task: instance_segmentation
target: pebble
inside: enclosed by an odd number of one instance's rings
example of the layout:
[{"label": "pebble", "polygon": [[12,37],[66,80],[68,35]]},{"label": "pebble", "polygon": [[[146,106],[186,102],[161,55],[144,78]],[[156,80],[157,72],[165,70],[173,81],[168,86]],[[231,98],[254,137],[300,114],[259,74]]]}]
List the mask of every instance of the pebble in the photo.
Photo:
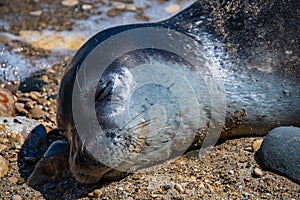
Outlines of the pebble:
[{"label": "pebble", "polygon": [[7,148],[8,148],[6,145],[2,144],[0,144],[0,152],[1,152]]},{"label": "pebble", "polygon": [[254,151],[254,152],[258,151],[261,146],[261,145],[263,141],[263,139],[256,139],[258,140],[254,140],[252,144],[252,151]]},{"label": "pebble", "polygon": [[56,122],[56,115],[54,114],[50,116],[49,115],[49,120],[54,123]]},{"label": "pebble", "polygon": [[173,163],[176,165],[180,167],[181,166],[186,164],[185,161],[181,160],[182,159],[178,159]]},{"label": "pebble", "polygon": [[258,177],[262,177],[263,176],[263,172],[260,168],[256,168],[253,170],[253,174]]},{"label": "pebble", "polygon": [[115,2],[113,6],[115,8],[119,10],[123,10],[127,7],[126,6],[124,3],[120,2]]},{"label": "pebble", "polygon": [[32,118],[37,119],[39,119],[45,117],[47,114],[48,116],[48,113],[44,111],[40,108],[41,107],[37,105],[35,106],[34,107],[34,108],[30,110],[30,114],[32,115]]},{"label": "pebble", "polygon": [[36,101],[32,101],[30,100],[25,103],[25,108],[31,110],[29,109],[33,109],[35,107],[36,103]]},{"label": "pebble", "polygon": [[118,187],[116,188],[120,191],[123,191],[124,190],[123,187]]},{"label": "pebble", "polygon": [[39,97],[39,93],[35,91],[33,91],[29,93],[29,96],[31,99],[36,101]]},{"label": "pebble", "polygon": [[[84,36],[79,33],[73,32],[75,33],[69,32],[67,34],[64,32],[49,32],[49,34],[42,34],[42,33],[38,31],[23,30],[21,31],[20,32],[20,37],[19,35],[20,40],[24,40],[28,42],[35,47],[47,50],[58,49],[60,48],[70,50],[76,50],[81,47],[86,40]],[[37,91],[46,91],[46,87],[41,87],[41,86],[46,83],[40,79],[36,79],[38,80],[33,80],[38,83],[31,83],[27,81],[26,87],[21,85],[23,87],[19,88],[22,92]],[[30,40],[35,37],[35,40]]]},{"label": "pebble", "polygon": [[17,183],[18,182],[18,178],[13,176],[11,177],[10,178],[9,176],[8,181],[12,183]]},{"label": "pebble", "polygon": [[12,198],[12,200],[22,200],[22,197],[19,195],[13,195]]},{"label": "pebble", "polygon": [[181,9],[181,8],[178,4],[175,4],[168,6],[164,8],[165,11],[169,13],[176,13],[180,11]]},{"label": "pebble", "polygon": [[100,189],[97,189],[93,191],[93,197],[98,198],[101,196],[102,192]]},{"label": "pebble", "polygon": [[34,10],[36,11],[32,11],[31,10],[30,15],[36,16],[40,16],[42,14],[42,10]]},{"label": "pebble", "polygon": [[50,82],[49,81],[49,79],[47,75],[44,75],[40,77],[40,80],[44,81],[46,83]]},{"label": "pebble", "polygon": [[136,5],[130,4],[126,6],[126,10],[134,12],[135,11],[137,11],[137,7],[135,6]]},{"label": "pebble", "polygon": [[62,3],[62,5],[67,6],[75,6],[80,2],[77,0],[63,0]]},{"label": "pebble", "polygon": [[258,162],[264,167],[265,167],[271,171],[276,172],[279,174],[283,175],[300,184],[300,144],[300,128],[292,127],[278,127],[269,132],[265,138],[258,152],[257,150],[256,158]]},{"label": "pebble", "polygon": [[87,4],[83,4],[82,7],[83,10],[88,10],[92,9],[92,5]]},{"label": "pebble", "polygon": [[6,175],[8,171],[8,162],[4,157],[0,155],[0,178]]},{"label": "pebble", "polygon": [[25,115],[29,113],[25,108],[25,104],[23,103],[16,102],[15,107],[16,110],[19,115]]},{"label": "pebble", "polygon": [[13,94],[8,90],[4,88],[0,88],[0,116],[7,117],[11,117],[15,115],[15,102]]},{"label": "pebble", "polygon": [[180,184],[176,183],[174,186],[175,189],[180,193],[184,193],[184,189],[183,188]]},{"label": "pebble", "polygon": [[244,179],[245,182],[250,182],[252,180],[248,177],[247,177],[245,178]]}]

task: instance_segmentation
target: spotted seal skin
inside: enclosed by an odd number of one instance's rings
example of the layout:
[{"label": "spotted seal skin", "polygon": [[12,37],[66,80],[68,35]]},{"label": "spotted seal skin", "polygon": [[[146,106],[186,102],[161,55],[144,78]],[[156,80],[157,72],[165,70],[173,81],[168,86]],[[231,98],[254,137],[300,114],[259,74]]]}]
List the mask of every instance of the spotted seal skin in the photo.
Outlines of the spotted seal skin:
[{"label": "spotted seal skin", "polygon": [[[57,123],[58,127],[67,138],[70,144],[69,164],[73,176],[79,181],[85,183],[95,183],[102,179],[110,179],[119,178],[126,175],[126,169],[143,167],[167,159],[173,155],[169,152],[176,150],[175,146],[168,143],[174,138],[165,133],[163,137],[153,135],[146,129],[148,121],[142,121],[130,127],[125,126],[121,127],[113,120],[111,104],[112,95],[119,91],[125,91],[130,87],[126,85],[128,79],[125,70],[136,64],[146,64],[155,59],[161,62],[171,62],[179,64],[193,73],[193,66],[183,60],[177,59],[165,52],[151,49],[147,49],[131,52],[117,59],[107,68],[98,84],[95,99],[95,108],[100,125],[111,144],[108,149],[103,149],[103,154],[110,153],[113,159],[122,159],[122,155],[131,152],[130,160],[135,161],[136,167],[127,162],[122,163],[123,169],[109,167],[95,159],[91,153],[87,151],[77,132],[74,122],[71,99],[76,76],[84,61],[91,51],[108,38],[124,31],[140,27],[163,27],[178,31],[198,41],[203,48],[203,52],[208,59],[217,66],[223,79],[227,103],[225,124],[220,138],[264,135],[272,128],[285,125],[300,126],[300,90],[298,86],[300,82],[299,39],[300,35],[299,2],[274,0],[266,1],[209,1],[204,0],[196,2],[188,8],[170,19],[157,23],[130,25],[121,26],[105,30],[92,37],[75,55],[60,85],[58,104]],[[203,141],[202,129],[198,132],[190,142],[192,147],[201,145]],[[210,110],[206,110],[201,119],[208,124],[210,120]],[[190,138],[183,133],[177,141],[182,141]],[[157,150],[154,146],[165,143],[164,148]],[[118,77],[122,84],[116,85],[116,79],[111,77]],[[170,125],[176,124],[176,118],[169,121]],[[141,156],[148,155],[143,161]],[[83,116],[89,116],[88,110]],[[136,95],[137,102],[141,101]],[[89,106],[82,103],[82,107]],[[153,93],[155,97],[155,91],[153,87]],[[205,89],[202,93],[205,97]]]}]

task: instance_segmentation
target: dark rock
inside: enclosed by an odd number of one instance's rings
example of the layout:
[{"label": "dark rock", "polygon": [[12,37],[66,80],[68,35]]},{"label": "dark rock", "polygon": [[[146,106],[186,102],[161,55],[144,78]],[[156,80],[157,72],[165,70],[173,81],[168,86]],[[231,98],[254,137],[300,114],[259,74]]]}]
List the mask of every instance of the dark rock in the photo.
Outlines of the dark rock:
[{"label": "dark rock", "polygon": [[26,139],[23,146],[23,152],[26,158],[27,157],[41,158],[44,153],[46,152],[47,148],[47,134],[46,130],[44,126],[40,124],[33,129]]},{"label": "dark rock", "polygon": [[42,159],[36,165],[34,170],[27,180],[28,181],[26,181],[28,185],[33,186],[50,182],[55,182],[61,180],[61,179],[71,177],[71,173],[70,173],[68,165],[69,151],[69,145],[67,142],[63,141],[55,141],[55,142],[51,144],[47,151],[44,155]]},{"label": "dark rock", "polygon": [[33,77],[28,77],[24,79],[21,83],[19,87],[19,90],[23,92],[29,92],[33,91],[42,92],[42,88],[45,84],[45,82],[39,79],[39,76],[31,76]]},{"label": "dark rock", "polygon": [[264,167],[269,170],[285,176],[294,181],[300,184],[300,128],[292,127],[280,127],[274,129],[268,133],[263,142],[260,149],[256,154],[256,159],[262,167]]}]

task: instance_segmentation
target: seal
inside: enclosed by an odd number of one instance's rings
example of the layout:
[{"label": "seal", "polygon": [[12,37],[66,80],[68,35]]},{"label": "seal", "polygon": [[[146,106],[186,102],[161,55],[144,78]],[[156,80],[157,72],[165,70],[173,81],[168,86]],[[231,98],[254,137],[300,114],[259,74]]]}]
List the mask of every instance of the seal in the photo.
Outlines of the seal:
[{"label": "seal", "polygon": [[[87,41],[77,52],[61,82],[58,99],[57,126],[70,144],[69,164],[73,176],[80,182],[91,184],[101,180],[119,178],[137,169],[157,164],[180,154],[191,148],[201,146],[209,132],[217,132],[216,126],[221,126],[221,138],[226,138],[264,135],[273,128],[280,126],[300,126],[300,88],[296,86],[300,83],[299,52],[299,32],[300,22],[296,7],[297,2],[274,0],[255,4],[251,1],[210,1],[202,0],[195,3],[180,13],[169,19],[158,23],[137,24],[115,27],[100,32]],[[189,48],[194,42],[183,44],[185,49],[191,49],[199,56],[196,63],[164,49],[154,48],[150,45],[143,48],[136,49],[116,57],[105,69],[99,78],[97,73],[86,74],[86,66],[105,63],[105,57],[99,59],[100,54],[114,53],[126,45],[132,45],[130,32],[137,38],[146,39],[152,35],[146,33],[163,29],[168,33],[178,32],[194,41],[201,46],[200,49]],[[105,52],[98,49],[108,40],[121,35],[124,38],[118,48],[113,47]],[[205,147],[212,145],[219,135],[214,133]],[[194,107],[193,98],[202,95],[199,106]],[[144,82],[138,89],[134,87],[137,77],[142,77],[139,83]],[[94,124],[90,112],[95,112],[98,124]],[[210,65],[214,65],[217,70],[210,72]],[[104,134],[96,135],[99,126]],[[137,29],[147,31],[134,35]],[[223,84],[216,83],[220,80],[215,74],[219,74]],[[98,80],[95,85],[88,81],[94,79]],[[74,93],[81,97],[81,100],[74,98]],[[187,80],[188,86],[179,86]],[[153,78],[156,82],[149,82],[148,77]],[[166,79],[165,85],[157,84]],[[198,77],[209,72],[203,79]],[[208,77],[216,78],[212,82]],[[221,122],[224,113],[224,123]],[[225,93],[226,101],[222,98]],[[157,37],[164,37],[158,33]],[[74,113],[77,108],[80,112]],[[202,68],[197,68],[198,63]],[[189,91],[189,86],[194,89]]]}]

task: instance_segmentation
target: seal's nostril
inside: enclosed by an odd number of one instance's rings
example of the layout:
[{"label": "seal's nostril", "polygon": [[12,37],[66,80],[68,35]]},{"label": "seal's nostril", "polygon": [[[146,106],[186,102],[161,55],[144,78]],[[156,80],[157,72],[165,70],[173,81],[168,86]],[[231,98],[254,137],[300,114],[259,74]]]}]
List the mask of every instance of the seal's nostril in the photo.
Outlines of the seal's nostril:
[{"label": "seal's nostril", "polygon": [[110,139],[114,139],[116,136],[115,132],[109,131],[105,133],[106,137]]}]

